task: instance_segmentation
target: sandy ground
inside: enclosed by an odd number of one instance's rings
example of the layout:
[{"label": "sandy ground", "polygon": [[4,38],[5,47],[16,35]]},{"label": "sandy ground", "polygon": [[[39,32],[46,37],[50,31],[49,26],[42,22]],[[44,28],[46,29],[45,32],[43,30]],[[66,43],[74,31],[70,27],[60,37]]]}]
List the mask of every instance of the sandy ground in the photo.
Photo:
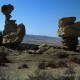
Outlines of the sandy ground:
[{"label": "sandy ground", "polygon": [[[56,57],[54,57],[54,54],[58,52],[65,52],[71,54],[77,54],[79,58],[79,55],[80,57],[79,52],[76,53],[71,51],[71,52],[58,49],[55,49],[51,48],[49,49],[44,52],[42,53],[44,54],[28,54],[30,53],[26,50],[20,51],[16,50],[16,51],[13,50],[7,57],[7,58],[10,62],[9,63],[5,63],[5,66],[0,66],[0,78],[2,78],[2,77],[6,79],[4,80],[25,80],[27,79],[29,75],[34,75],[35,71],[40,72],[44,71],[49,72],[52,74],[53,74],[54,77],[58,77],[62,75],[63,75],[64,72],[70,67],[74,68],[75,71],[79,76],[80,72],[80,64],[78,63],[68,61],[68,58],[61,59],[62,61],[66,61],[64,62],[69,66],[65,67],[52,68],[50,67],[45,67],[45,69],[41,69],[38,67],[41,62],[44,61],[46,64],[50,61],[54,60]],[[26,67],[21,66],[23,65],[25,64],[28,66]]]}]

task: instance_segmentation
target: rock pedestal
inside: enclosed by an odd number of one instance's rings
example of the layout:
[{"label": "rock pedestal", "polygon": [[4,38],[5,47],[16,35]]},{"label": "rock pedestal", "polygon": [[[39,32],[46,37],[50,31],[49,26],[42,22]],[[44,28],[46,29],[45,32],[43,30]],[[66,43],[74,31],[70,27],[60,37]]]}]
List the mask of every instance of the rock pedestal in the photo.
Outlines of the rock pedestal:
[{"label": "rock pedestal", "polygon": [[25,27],[22,23],[18,25],[16,24],[16,20],[10,20],[11,16],[11,14],[10,16],[11,12],[15,9],[14,8],[11,4],[7,5],[3,5],[1,9],[1,11],[5,16],[5,24],[3,32],[3,38],[2,43],[6,46],[10,46],[12,49],[12,47],[15,48],[19,46],[22,41],[25,34]]},{"label": "rock pedestal", "polygon": [[64,40],[62,41],[63,47],[62,48],[67,50],[71,50],[72,52],[72,50],[76,51],[76,48],[78,44],[78,38],[76,37],[65,37],[61,38]]},{"label": "rock pedestal", "polygon": [[75,51],[76,51],[76,50],[78,43],[78,37],[80,37],[80,22],[75,22],[76,18],[77,17],[66,17],[61,19],[60,18],[59,23],[58,35],[60,38],[61,36],[63,40],[62,41],[63,47],[61,48],[68,50],[70,50],[73,51],[71,50]]}]

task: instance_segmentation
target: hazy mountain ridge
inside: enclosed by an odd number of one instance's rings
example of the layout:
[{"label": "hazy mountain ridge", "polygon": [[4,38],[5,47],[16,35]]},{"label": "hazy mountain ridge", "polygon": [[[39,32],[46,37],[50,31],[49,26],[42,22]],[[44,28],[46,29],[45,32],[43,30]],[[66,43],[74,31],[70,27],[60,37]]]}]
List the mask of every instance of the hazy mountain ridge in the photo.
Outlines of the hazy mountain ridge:
[{"label": "hazy mountain ridge", "polygon": [[28,34],[24,36],[23,43],[27,43],[38,44],[42,44],[46,43],[44,44],[55,45],[62,45],[61,42],[62,39],[58,37],[52,37],[48,36],[36,35],[30,35]]}]

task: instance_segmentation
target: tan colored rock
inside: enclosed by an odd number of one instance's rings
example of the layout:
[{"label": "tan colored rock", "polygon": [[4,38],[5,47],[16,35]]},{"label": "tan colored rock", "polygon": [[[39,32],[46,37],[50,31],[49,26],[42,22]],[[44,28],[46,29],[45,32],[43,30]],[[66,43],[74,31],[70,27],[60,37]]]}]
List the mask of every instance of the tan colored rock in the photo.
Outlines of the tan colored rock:
[{"label": "tan colored rock", "polygon": [[80,22],[77,22],[69,26],[76,30],[79,31],[80,29]]},{"label": "tan colored rock", "polygon": [[66,17],[59,20],[59,27],[66,27],[66,25],[69,25],[74,23],[76,19],[76,17]]},{"label": "tan colored rock", "polygon": [[24,36],[25,34],[25,26],[22,24],[20,24],[18,25],[17,34],[19,34],[19,36]]},{"label": "tan colored rock", "polygon": [[38,47],[41,48],[49,46],[45,44],[42,44]]},{"label": "tan colored rock", "polygon": [[62,40],[63,47],[62,48],[67,50],[71,50],[72,52],[72,50],[75,51],[76,51],[78,43],[78,37],[80,37],[80,22],[78,22],[74,23],[76,19],[76,17],[66,17],[61,19],[60,18],[59,23],[58,36],[61,37],[62,37],[63,41]]},{"label": "tan colored rock", "polygon": [[15,9],[14,8],[11,4],[7,5],[2,6],[1,11],[5,16],[6,20],[5,18],[5,24],[3,34],[3,39],[2,43],[4,44],[8,44],[12,46],[15,44],[15,47],[21,43],[25,34],[25,26],[22,24],[17,25],[16,22],[16,20],[10,20],[11,16],[11,14],[10,16],[11,12]]},{"label": "tan colored rock", "polygon": [[25,34],[25,26],[23,24],[19,24],[17,30],[16,34],[17,34],[16,38],[15,39],[16,42],[22,42],[23,38]]},{"label": "tan colored rock", "polygon": [[73,28],[69,26],[67,27],[60,27],[58,30],[58,36],[63,37],[73,37],[71,36],[76,37],[80,37],[80,30],[76,30]]},{"label": "tan colored rock", "polygon": [[3,44],[6,44],[15,42],[16,36],[17,36],[16,33],[13,32],[13,33],[6,34],[3,38]]},{"label": "tan colored rock", "polygon": [[[22,24],[20,24],[17,29],[17,31],[12,32],[14,31],[12,31],[4,35],[3,40],[3,44],[9,43],[13,43],[17,42],[15,43],[20,42],[21,43],[25,34],[25,26]],[[12,30],[14,30],[13,28]]]},{"label": "tan colored rock", "polygon": [[35,50],[29,50],[27,51],[31,54],[35,54]]},{"label": "tan colored rock", "polygon": [[41,44],[39,47],[39,49],[35,52],[38,54],[42,54],[42,53],[50,48],[51,47],[45,44]]}]

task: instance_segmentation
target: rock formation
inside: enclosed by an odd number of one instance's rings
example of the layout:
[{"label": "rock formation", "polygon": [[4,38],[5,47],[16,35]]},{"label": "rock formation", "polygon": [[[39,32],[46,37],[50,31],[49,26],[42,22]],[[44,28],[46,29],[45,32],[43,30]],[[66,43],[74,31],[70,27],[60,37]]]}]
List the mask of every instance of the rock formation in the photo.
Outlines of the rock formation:
[{"label": "rock formation", "polygon": [[3,40],[2,32],[0,32],[0,46],[2,46],[2,38]]},{"label": "rock formation", "polygon": [[1,9],[1,11],[5,16],[5,24],[3,34],[3,38],[2,42],[3,44],[11,47],[13,47],[17,46],[15,47],[19,46],[22,41],[25,34],[25,26],[22,24],[17,25],[16,22],[16,20],[10,20],[11,16],[11,14],[10,16],[11,12],[15,9],[14,8],[11,4],[7,5],[3,5]]},{"label": "rock formation", "polygon": [[61,48],[68,50],[74,50],[75,51],[78,44],[78,37],[80,37],[80,22],[74,22],[76,21],[76,17],[66,17],[61,19],[60,18],[59,23],[58,36],[61,37],[62,37],[63,41],[62,40],[63,47]]}]

